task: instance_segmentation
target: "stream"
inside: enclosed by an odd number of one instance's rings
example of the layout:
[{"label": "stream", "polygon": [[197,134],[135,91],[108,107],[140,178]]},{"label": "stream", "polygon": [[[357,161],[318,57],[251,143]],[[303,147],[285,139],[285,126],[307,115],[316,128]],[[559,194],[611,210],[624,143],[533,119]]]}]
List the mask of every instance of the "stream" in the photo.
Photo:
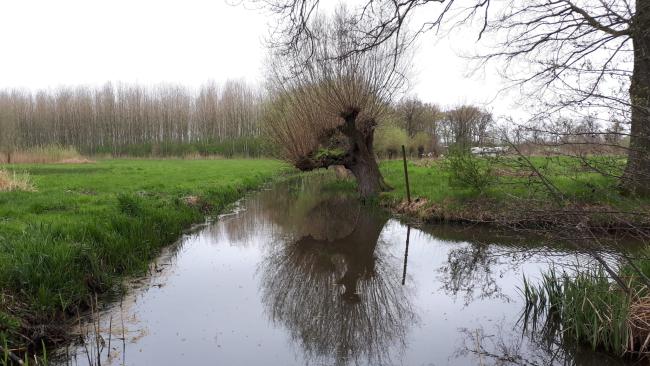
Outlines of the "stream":
[{"label": "stream", "polygon": [[66,365],[624,365],[624,361],[566,343],[542,321],[527,321],[520,289],[524,275],[533,283],[551,266],[568,271],[595,264],[589,256],[561,246],[542,245],[536,240],[475,227],[407,225],[379,210],[362,205],[347,191],[338,187],[329,176],[310,176],[276,184],[272,188],[257,192],[240,201],[232,211],[182,237],[178,243],[167,248],[151,266],[151,275],[129,281],[129,291],[121,301],[111,303],[78,324],[79,340],[49,355],[55,364]]}]

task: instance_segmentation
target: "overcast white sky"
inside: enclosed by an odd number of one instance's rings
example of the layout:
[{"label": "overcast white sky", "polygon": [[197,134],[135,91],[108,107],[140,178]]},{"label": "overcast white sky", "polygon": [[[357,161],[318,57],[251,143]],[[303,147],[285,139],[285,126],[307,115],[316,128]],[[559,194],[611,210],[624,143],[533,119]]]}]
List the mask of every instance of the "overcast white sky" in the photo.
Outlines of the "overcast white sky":
[{"label": "overcast white sky", "polygon": [[[53,88],[63,85],[95,85],[110,81],[136,82],[147,85],[168,82],[196,87],[208,80],[220,82],[230,79],[244,79],[252,83],[261,82],[266,51],[263,43],[270,21],[261,12],[231,5],[223,0],[3,0],[0,3],[0,32],[2,41],[0,55],[0,88]],[[498,78],[488,71],[487,77],[468,78],[466,74],[466,62],[456,54],[472,50],[475,35],[455,33],[450,37],[434,42],[432,34],[424,38],[414,60],[412,93],[424,100],[444,106],[451,106],[463,103],[485,103],[491,101],[499,88]],[[512,105],[507,96],[502,96],[486,106],[497,114],[510,114]]]}]

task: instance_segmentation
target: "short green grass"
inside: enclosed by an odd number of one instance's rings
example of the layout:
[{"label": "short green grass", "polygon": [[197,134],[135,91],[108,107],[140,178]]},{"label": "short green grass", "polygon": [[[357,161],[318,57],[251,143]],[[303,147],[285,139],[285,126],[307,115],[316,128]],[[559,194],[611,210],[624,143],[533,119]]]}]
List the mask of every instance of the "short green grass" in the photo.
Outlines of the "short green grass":
[{"label": "short green grass", "polygon": [[[451,198],[462,198],[474,196],[474,192],[470,189],[451,189],[450,184],[450,174],[437,164],[428,167],[415,165],[412,161],[407,161],[410,191],[412,197],[423,197],[434,203],[440,203]],[[400,201],[406,198],[406,187],[402,160],[390,160],[381,162],[380,167],[381,172],[385,180],[394,189],[384,194],[394,201]]]},{"label": "short green grass", "polygon": [[[547,189],[530,169],[521,166],[526,164],[515,157],[495,160],[479,159],[479,164],[490,164],[494,180],[492,184],[480,190],[454,183],[451,172],[446,168],[444,160],[429,161],[428,165],[416,160],[408,160],[408,167],[411,196],[425,198],[435,204],[458,204],[478,198],[491,199],[498,202],[505,202],[517,199],[532,199],[549,201],[553,198]],[[590,168],[576,158],[564,157],[532,157],[531,162],[560,194],[566,200],[573,203],[607,205],[623,209],[635,208],[640,204],[649,204],[649,200],[623,196],[617,186],[618,182],[615,176],[621,173],[626,160],[618,158],[594,158],[590,163],[596,168],[609,171],[611,175],[603,175]],[[396,203],[406,198],[403,164],[401,160],[381,161],[380,168],[385,180],[395,189],[384,194],[385,199]]]},{"label": "short green grass", "polygon": [[[286,169],[286,164],[273,160],[108,160],[89,164],[5,165],[0,168],[28,174],[37,192],[0,192],[0,331],[16,342],[23,326],[58,321],[83,309],[94,292],[105,293],[119,289],[120,277],[145,271],[150,260],[162,247],[175,241],[184,229],[203,220],[207,212],[217,212],[240,197],[248,190],[254,189]],[[188,204],[187,196],[197,196],[199,204]]]}]

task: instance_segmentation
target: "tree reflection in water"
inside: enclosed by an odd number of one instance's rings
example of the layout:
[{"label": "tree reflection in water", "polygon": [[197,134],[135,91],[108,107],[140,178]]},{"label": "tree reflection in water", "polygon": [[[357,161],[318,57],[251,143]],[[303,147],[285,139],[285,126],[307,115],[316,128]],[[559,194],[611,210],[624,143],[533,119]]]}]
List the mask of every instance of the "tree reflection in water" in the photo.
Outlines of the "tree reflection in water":
[{"label": "tree reflection in water", "polygon": [[562,342],[560,338],[554,337],[550,338],[545,334],[537,334],[533,331],[522,329],[520,324],[514,327],[501,321],[496,328],[489,331],[483,328],[472,329],[459,329],[463,337],[462,345],[453,353],[457,357],[473,356],[476,364],[483,365],[503,366],[510,365],[533,366],[584,366],[599,365],[622,366],[629,364],[624,359],[616,358],[604,353],[595,352],[587,347],[581,347],[574,344]]},{"label": "tree reflection in water", "polygon": [[508,253],[495,253],[489,245],[474,243],[466,245],[460,245],[456,248],[449,250],[447,262],[439,271],[444,291],[453,296],[462,294],[466,306],[475,300],[479,300],[491,298],[498,298],[509,302],[509,297],[504,294],[497,280],[504,272],[510,269],[507,262],[512,259]]},{"label": "tree reflection in water", "polygon": [[337,193],[313,195],[319,199],[305,204],[310,198],[298,196],[292,201],[297,205],[284,212],[291,212],[291,220],[282,222],[284,227],[290,228],[291,240],[283,240],[272,247],[260,267],[263,302],[272,321],[287,328],[293,341],[300,345],[307,360],[319,363],[331,363],[336,365],[367,363],[375,365],[391,363],[388,353],[395,354],[404,349],[406,332],[415,319],[405,287],[401,285],[400,269],[396,261],[391,261],[379,238],[387,219],[383,214],[360,207],[358,200]]},{"label": "tree reflection in water", "polygon": [[[568,268],[575,266],[576,262],[585,263],[585,258],[577,253],[570,255],[560,247],[544,245],[535,241],[531,238],[506,237],[499,234],[501,232],[477,231],[471,242],[467,242],[467,232],[459,230],[455,233],[452,227],[443,232],[438,231],[433,234],[436,238],[450,241],[455,243],[454,247],[448,250],[446,263],[438,269],[438,273],[442,289],[451,296],[462,296],[465,306],[477,300],[497,299],[507,302],[514,300],[504,293],[504,282],[499,279],[509,273],[516,273],[525,263],[538,262],[552,263]],[[506,287],[512,284],[506,283]]]}]

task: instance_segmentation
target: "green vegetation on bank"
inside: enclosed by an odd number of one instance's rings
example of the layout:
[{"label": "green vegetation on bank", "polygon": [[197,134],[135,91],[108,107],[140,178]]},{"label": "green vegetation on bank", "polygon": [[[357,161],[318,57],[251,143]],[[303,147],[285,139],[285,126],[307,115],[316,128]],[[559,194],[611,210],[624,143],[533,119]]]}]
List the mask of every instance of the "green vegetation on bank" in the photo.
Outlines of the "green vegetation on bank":
[{"label": "green vegetation on bank", "polygon": [[[177,240],[183,230],[202,220],[206,214],[217,212],[240,197],[248,190],[254,189],[286,169],[286,164],[273,160],[110,160],[86,164],[61,164],[5,165],[0,168],[28,176],[36,192],[16,191],[0,192],[0,334],[16,344],[25,343],[25,337],[33,339],[52,334],[64,319],[87,307],[92,293],[108,293],[119,290],[121,275],[143,273],[161,247]],[[45,331],[35,331],[34,325],[45,325]]]},{"label": "green vegetation on bank", "polygon": [[[532,157],[524,159],[516,157],[482,158],[470,157],[437,159],[417,159],[408,161],[411,196],[426,199],[426,204],[419,208],[422,219],[446,218],[453,221],[457,217],[480,220],[486,217],[506,221],[532,206],[537,209],[557,207],[571,207],[577,205],[601,208],[606,207],[624,210],[647,208],[650,200],[622,194],[618,186],[618,178],[625,165],[625,159],[614,157],[595,157],[585,161],[577,158],[559,157]],[[406,198],[403,165],[402,160],[386,160],[379,165],[385,180],[395,189],[382,194],[382,201],[395,206]],[[482,209],[476,212],[477,204]]]}]

